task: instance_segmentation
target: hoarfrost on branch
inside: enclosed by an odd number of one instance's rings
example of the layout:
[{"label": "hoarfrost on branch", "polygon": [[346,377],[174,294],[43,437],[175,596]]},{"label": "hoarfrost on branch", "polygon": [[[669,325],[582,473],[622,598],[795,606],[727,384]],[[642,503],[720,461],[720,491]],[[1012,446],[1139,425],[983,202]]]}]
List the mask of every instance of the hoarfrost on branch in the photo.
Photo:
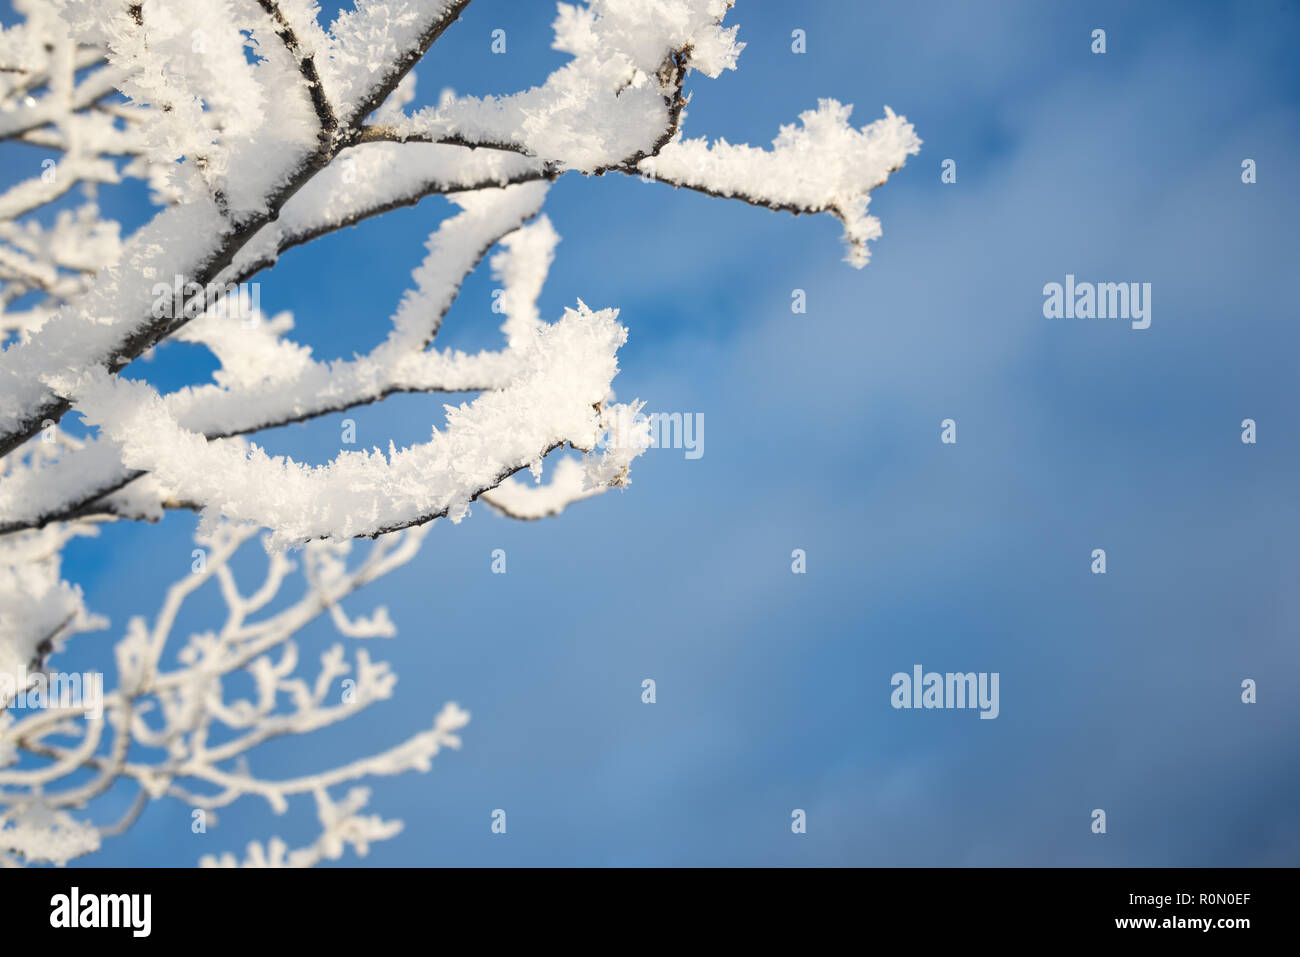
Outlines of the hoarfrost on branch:
[{"label": "hoarfrost on branch", "polygon": [[[688,79],[735,69],[742,48],[726,0],[599,0],[558,6],[553,46],[570,58],[537,87],[485,98],[444,92],[435,105],[412,111],[417,63],[454,25],[470,0],[361,0],[326,26],[312,0],[14,0],[22,21],[0,33],[0,149],[50,151],[60,157],[0,193],[0,645],[1,709],[25,692],[16,676],[38,673],[72,634],[108,627],[61,574],[63,546],[114,521],[157,521],[168,508],[198,510],[202,562],[172,586],[152,619],[132,617],[116,647],[117,676],[97,718],[71,699],[0,711],[0,863],[67,862],[127,829],[150,800],[176,798],[206,816],[242,797],[261,798],[280,813],[296,795],[315,800],[322,836],[297,850],[278,839],[202,859],[205,865],[307,866],[394,836],[401,824],[362,814],[370,793],[361,780],[426,768],[443,748],[458,748],[468,712],[446,703],[426,728],[380,752],[300,778],[270,779],[252,772],[247,755],[268,740],[321,730],[391,696],[397,677],[361,645],[395,631],[384,609],[349,615],[342,602],[367,583],[412,560],[436,518],[460,521],[480,498],[504,516],[535,520],[627,482],[631,463],[650,443],[647,429],[613,431],[642,407],[614,402],[612,387],[627,334],[615,310],[577,302],[549,322],[536,305],[559,238],[542,209],[549,185],[561,176],[621,174],[791,213],[828,213],[842,222],[849,264],[862,268],[881,226],[868,212],[869,194],[920,147],[912,125],[892,111],[856,129],[848,106],[823,98],[763,148],[685,136]],[[292,315],[262,316],[241,286],[299,246],[370,218],[441,195],[454,212],[432,230],[410,288],[394,301],[387,335],[362,356],[324,360],[290,338]],[[343,453],[320,467],[268,452],[248,436],[403,393],[473,392],[422,445]],[[488,265],[501,287],[502,345],[470,355],[433,344],[462,283],[494,249]],[[211,382],[166,393],[120,372],[168,340],[204,345],[220,362]],[[131,179],[147,182],[157,214],[129,236],[99,208],[99,192]],[[219,626],[182,637],[171,634],[185,600],[201,587],[219,591],[227,612]],[[318,653],[311,668],[293,636],[324,614],[347,640]],[[248,593],[239,586],[230,560],[256,538],[265,549],[265,578]],[[127,783],[136,797],[121,821],[93,823],[94,800]],[[181,308],[159,310],[155,288],[184,276]],[[60,423],[71,412],[91,429],[67,430]],[[357,559],[351,539],[374,538]]]}]

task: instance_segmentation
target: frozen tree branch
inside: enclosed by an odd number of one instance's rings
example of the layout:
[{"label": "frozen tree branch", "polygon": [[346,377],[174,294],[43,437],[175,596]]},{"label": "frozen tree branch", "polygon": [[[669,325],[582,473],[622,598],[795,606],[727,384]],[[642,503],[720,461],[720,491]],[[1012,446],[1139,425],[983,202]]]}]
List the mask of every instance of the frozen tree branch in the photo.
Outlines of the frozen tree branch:
[{"label": "frozen tree branch", "polygon": [[[117,648],[119,687],[102,698],[102,718],[87,717],[86,706],[46,708],[22,719],[0,714],[0,851],[31,861],[60,861],[98,848],[100,839],[122,831],[122,821],[95,828],[69,816],[121,777],[137,782],[142,794],[127,817],[135,817],[146,800],[173,797],[205,811],[223,807],[245,795],[259,797],[280,813],[295,795],[315,794],[324,815],[330,813],[329,788],[370,777],[426,769],[442,747],[459,748],[458,732],[469,716],[454,705],[444,706],[431,727],[384,751],[298,778],[265,778],[248,770],[245,757],[260,745],[280,736],[307,734],[343,720],[391,696],[397,680],[387,667],[359,648],[350,666],[339,644],[321,654],[319,670],[308,680],[295,674],[300,656],[292,635],[327,611],[341,632],[362,639],[394,633],[383,608],[367,618],[351,618],[342,612],[342,600],[369,582],[410,561],[427,531],[419,528],[382,538],[359,564],[348,565],[348,545],[312,544],[303,553],[304,594],[274,615],[258,615],[280,596],[295,566],[281,552],[269,550],[266,580],[250,596],[241,594],[228,562],[257,530],[223,525],[198,541],[208,549],[205,566],[173,585],[151,626],[135,618]],[[202,587],[216,585],[225,601],[228,616],[218,631],[195,634],[173,654],[177,666],[165,667],[169,639],[183,604]],[[358,791],[343,802],[349,812],[331,817],[323,841],[343,840],[329,829],[374,839],[393,830],[389,824],[378,832],[354,819]],[[79,834],[79,841],[35,841],[33,821]],[[230,691],[228,678],[243,673],[254,690],[251,698]],[[153,761],[128,756],[138,750],[159,755]],[[22,768],[22,755],[45,760]],[[93,772],[88,781],[75,775],[84,769]]]},{"label": "frozen tree branch", "polygon": [[[576,303],[545,318],[536,305],[559,239],[542,209],[549,185],[561,176],[618,173],[795,214],[826,212],[843,222],[850,264],[862,267],[881,224],[867,212],[869,196],[920,147],[911,125],[891,110],[860,129],[849,125],[849,107],[824,99],[762,148],[686,137],[688,77],[718,78],[742,52],[727,0],[604,0],[558,5],[553,45],[569,58],[536,87],[481,98],[445,92],[435,104],[412,110],[417,62],[450,30],[469,0],[360,0],[325,26],[314,0],[14,0],[23,22],[0,32],[0,139],[8,149],[55,155],[0,189],[0,680],[38,669],[75,634],[107,627],[63,576],[63,546],[116,520],[158,520],[168,508],[197,510],[205,564],[173,585],[152,623],[133,618],[117,646],[117,680],[96,720],[62,699],[24,716],[0,710],[0,864],[71,860],[128,828],[150,801],[171,797],[207,813],[252,796],[282,811],[296,796],[315,800],[322,837],[294,851],[278,840],[248,846],[243,864],[306,866],[393,836],[401,824],[366,815],[363,778],[425,768],[468,718],[451,704],[424,730],[382,751],[296,778],[268,778],[249,769],[258,747],[340,722],[390,695],[396,678],[359,648],[349,664],[341,647],[324,651],[315,674],[299,674],[298,630],[323,613],[350,640],[391,634],[386,613],[350,618],[341,599],[412,557],[434,519],[462,520],[475,500],[521,521],[557,515],[571,504],[628,484],[631,463],[650,443],[648,427],[626,428],[642,405],[614,403],[612,385],[627,335],[616,310]],[[352,358],[319,358],[291,337],[292,315],[262,316],[242,286],[303,244],[438,195],[454,210],[429,234],[425,254],[380,341]],[[342,452],[312,468],[261,447],[259,432],[382,401],[395,393],[472,393],[412,448]],[[434,343],[464,280],[489,256],[503,315],[500,346],[467,355]],[[163,394],[144,378],[118,374],[156,347],[182,341],[205,347],[220,363],[210,382]],[[102,214],[96,197],[130,179],[147,181],[157,213],[129,235]],[[168,652],[178,613],[195,590],[219,592],[227,619]],[[229,560],[260,529],[267,529],[267,577],[251,594],[241,593]],[[138,788],[127,814],[103,824],[90,812],[117,781]],[[294,568],[283,548],[300,548],[305,595],[266,615]],[[376,538],[360,565],[347,567],[349,539]],[[1,710],[25,690],[11,682],[0,689]],[[232,690],[240,674],[256,691],[242,698]],[[72,410],[90,432],[63,427]],[[225,854],[204,856],[206,864],[237,864]],[[175,276],[183,288],[159,296]]]}]

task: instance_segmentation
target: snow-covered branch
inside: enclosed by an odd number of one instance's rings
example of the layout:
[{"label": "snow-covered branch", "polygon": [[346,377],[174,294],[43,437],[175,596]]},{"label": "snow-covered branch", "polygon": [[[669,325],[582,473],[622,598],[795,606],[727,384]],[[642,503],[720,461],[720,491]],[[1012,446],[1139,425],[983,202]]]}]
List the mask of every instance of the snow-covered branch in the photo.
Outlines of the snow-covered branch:
[{"label": "snow-covered branch", "polygon": [[[417,64],[437,41],[452,42],[467,0],[360,0],[326,25],[314,0],[14,0],[23,22],[0,32],[0,144],[33,155],[31,174],[0,184],[0,670],[2,709],[72,634],[107,627],[63,574],[63,545],[118,520],[158,520],[168,508],[197,510],[205,564],[173,585],[152,624],[133,618],[118,646],[118,680],[94,722],[60,703],[20,718],[0,710],[0,859],[66,861],[127,828],[148,801],[170,796],[208,812],[250,795],[281,809],[297,795],[314,797],[323,835],[294,852],[280,841],[250,845],[244,863],[307,865],[394,835],[399,824],[360,814],[369,796],[360,779],[425,767],[441,748],[454,747],[466,714],[449,705],[429,728],[381,752],[302,777],[273,780],[250,772],[244,758],[270,740],[325,728],[392,694],[394,675],[363,652],[325,651],[314,675],[299,676],[296,632],[323,612],[350,639],[391,633],[386,614],[349,618],[340,599],[412,557],[434,519],[461,520],[480,499],[504,516],[532,521],[629,482],[631,463],[652,441],[636,420],[641,403],[616,404],[612,390],[627,332],[615,308],[589,308],[575,296],[561,315],[542,315],[537,302],[560,239],[542,209],[551,182],[611,172],[793,213],[828,213],[843,222],[850,264],[862,267],[881,224],[868,213],[869,196],[920,147],[912,125],[892,111],[857,129],[846,105],[823,99],[763,148],[688,137],[688,82],[736,69],[743,46],[726,0],[602,0],[558,5],[553,46],[568,58],[537,86],[490,96],[443,95],[414,110]],[[243,285],[313,240],[434,197],[452,211],[436,227],[384,334],[362,353],[333,359],[291,339],[293,315],[263,316]],[[408,393],[476,393],[430,424],[429,440],[411,447],[341,452],[325,465],[305,466],[260,445],[259,433]],[[500,346],[469,354],[436,346],[436,338],[462,284],[486,259],[500,288]],[[205,347],[219,362],[210,382],[163,393],[142,376],[119,374],[156,348],[183,341]],[[181,606],[201,586],[219,591],[228,613],[219,629],[192,635],[173,661],[164,654]],[[100,211],[99,195],[133,179],[147,182],[155,210],[129,235]],[[238,590],[229,558],[262,528],[269,549],[266,580],[248,596]],[[93,824],[81,813],[118,781],[135,782],[141,797],[119,821]],[[299,548],[307,591],[299,601],[263,617],[292,571],[285,547]],[[350,570],[342,558],[354,537],[377,538],[364,562]],[[241,673],[257,691],[241,699],[222,682]],[[352,680],[355,694],[340,702],[332,688]]]},{"label": "snow-covered branch", "polygon": [[[299,674],[299,648],[292,636],[325,612],[341,633],[361,640],[395,633],[383,607],[366,617],[348,617],[341,602],[358,589],[413,559],[428,529],[414,529],[381,538],[360,562],[349,563],[349,544],[313,543],[301,553],[303,594],[273,614],[263,613],[282,596],[296,566],[282,552],[268,548],[266,578],[251,594],[242,593],[228,563],[257,530],[223,525],[198,539],[205,561],[172,586],[152,623],[133,618],[117,647],[118,687],[91,701],[51,702],[19,719],[15,710],[0,714],[0,853],[28,862],[64,860],[98,848],[101,838],[118,830],[116,822],[98,826],[74,813],[119,779],[131,780],[147,800],[173,797],[207,813],[247,795],[263,799],[279,813],[298,795],[315,794],[326,826],[319,852],[333,857],[339,841],[376,840],[395,832],[390,824],[376,830],[355,815],[358,790],[336,808],[328,797],[329,789],[373,777],[426,769],[440,749],[460,747],[458,733],[470,716],[452,703],[444,706],[430,727],[378,753],[295,778],[266,777],[249,770],[249,754],[276,737],[308,734],[338,723],[392,696],[397,676],[359,647],[350,664],[340,643],[322,651],[316,673]],[[203,587],[219,589],[227,615],[218,630],[192,634],[181,648],[170,647],[174,625],[186,601]]]}]

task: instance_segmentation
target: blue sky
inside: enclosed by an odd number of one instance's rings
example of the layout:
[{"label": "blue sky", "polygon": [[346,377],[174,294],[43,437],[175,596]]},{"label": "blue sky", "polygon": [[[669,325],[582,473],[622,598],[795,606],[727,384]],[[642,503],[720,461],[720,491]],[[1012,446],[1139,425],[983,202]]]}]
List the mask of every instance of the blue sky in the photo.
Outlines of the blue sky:
[{"label": "blue sky", "polygon": [[[358,610],[385,603],[401,634],[375,649],[402,676],[395,699],[327,734],[262,753],[254,767],[284,777],[406,737],[450,699],[473,712],[461,752],[441,754],[432,772],[375,782],[372,810],[407,822],[401,838],[375,846],[364,863],[382,865],[1245,865],[1300,863],[1300,698],[1295,695],[1300,449],[1293,367],[1300,344],[1295,303],[1300,6],[1295,3],[821,3],[806,9],[742,0],[730,16],[748,45],[734,74],[692,80],[686,133],[763,144],[821,96],[852,103],[860,126],[890,106],[916,124],[923,151],[872,197],[885,231],[864,271],[846,266],[834,220],[777,214],[620,177],[561,179],[546,208],[562,239],[541,306],[550,317],[575,300],[618,308],[630,332],[615,389],[657,411],[704,414],[704,457],[654,449],[636,463],[632,486],[540,523],[515,524],[480,508],[460,526],[439,522],[418,559],[351,602]],[[321,356],[348,355],[380,338],[428,233],[453,207],[435,198],[292,253],[262,279],[262,308],[294,310],[297,336]],[[59,662],[66,671],[103,658],[130,614],[148,613],[189,563],[194,516],[178,513],[157,526],[118,526],[70,547],[66,573],[115,627],[77,640]],[[463,93],[502,92],[540,81],[561,59],[549,46],[553,5],[476,1],[418,70],[421,102],[448,85]],[[93,863],[180,865],[278,833],[294,846],[315,837],[310,801],[281,818],[249,799],[194,836],[185,807],[160,801]],[[999,672],[1001,713],[893,710],[889,677],[920,662],[927,670]],[[1065,278],[1152,283],[1151,328],[1116,321],[1044,319],[1042,287]],[[352,413],[364,445],[421,441],[445,397],[405,396]],[[438,341],[468,349],[496,341],[487,270],[468,282]],[[312,462],[338,454],[339,416],[267,434],[267,447]],[[211,368],[192,348],[172,346],[130,371],[171,389]],[[303,637],[308,648],[334,640],[323,621]],[[1107,549],[1107,575],[1090,574],[1091,549]],[[493,548],[507,549],[508,574],[489,573]],[[1258,680],[1258,704],[1240,702],[1241,679]],[[957,420],[958,444],[940,444],[942,419]],[[806,549],[808,574],[790,573],[791,549]],[[1107,810],[1108,833],[1090,833],[1091,809]],[[790,313],[792,289],[807,290],[807,315]],[[791,834],[791,809],[807,810],[807,834]],[[1258,422],[1258,444],[1239,441],[1244,417]],[[489,52],[494,28],[507,30],[507,54]],[[508,833],[490,833],[494,808],[507,810]],[[1092,29],[1106,29],[1107,53],[1090,53]],[[790,52],[792,29],[807,31],[807,54]],[[1257,161],[1258,183],[1240,182],[1245,157]],[[640,702],[645,677],[657,681],[657,703]],[[939,180],[946,158],[957,161],[957,183]]]}]

